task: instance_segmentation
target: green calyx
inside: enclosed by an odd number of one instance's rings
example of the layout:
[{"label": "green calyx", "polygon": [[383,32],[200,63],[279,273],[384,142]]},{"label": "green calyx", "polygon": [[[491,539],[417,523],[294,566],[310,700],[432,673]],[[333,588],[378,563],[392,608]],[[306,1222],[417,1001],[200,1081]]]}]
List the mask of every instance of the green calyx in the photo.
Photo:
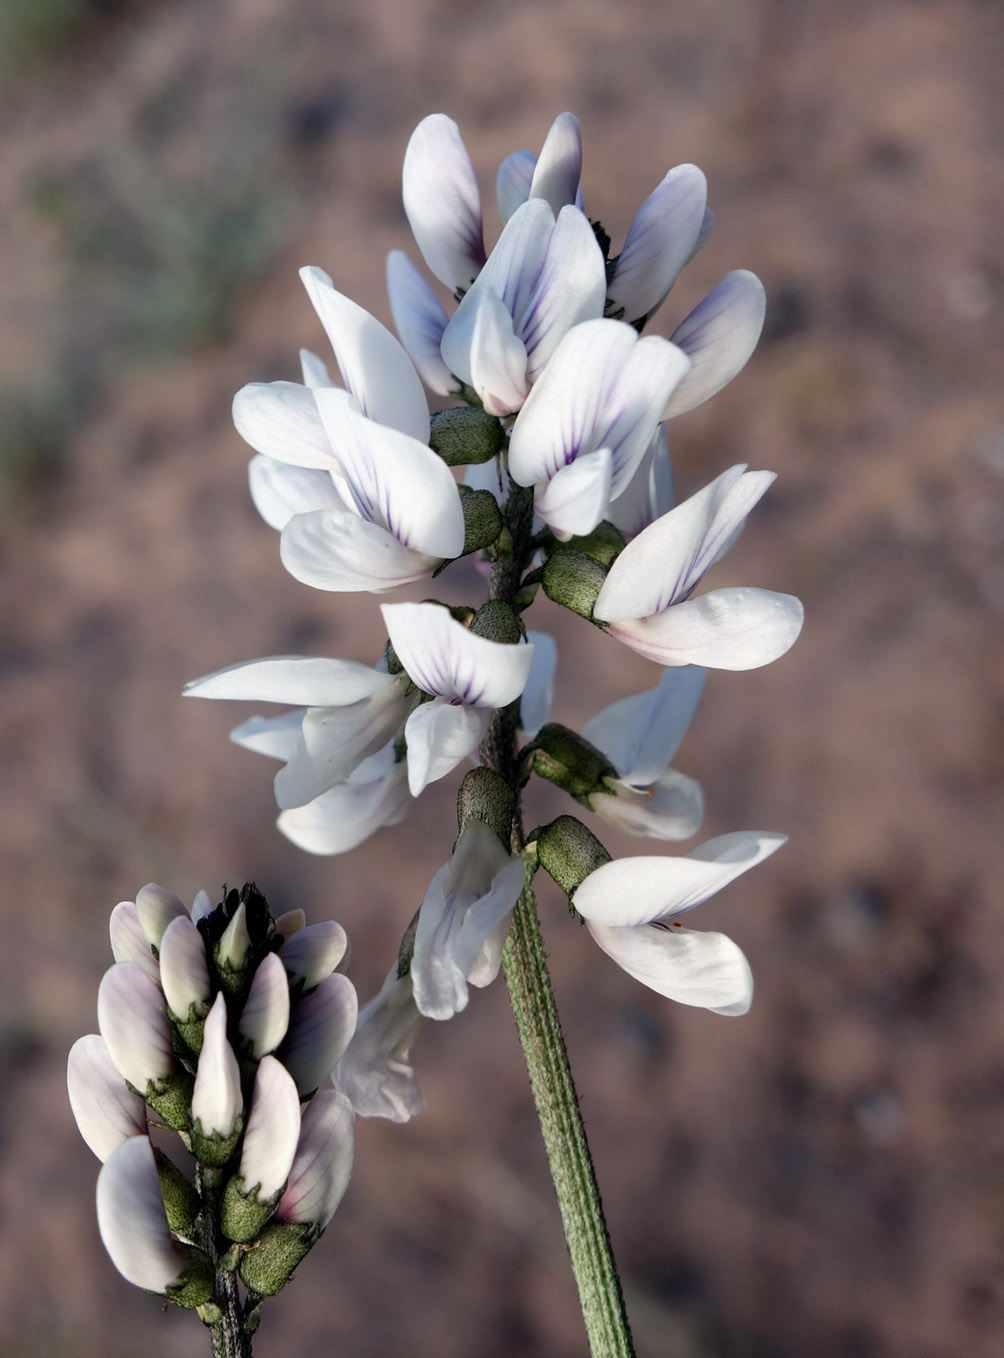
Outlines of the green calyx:
[{"label": "green calyx", "polygon": [[169,1227],[173,1233],[184,1239],[192,1239],[196,1222],[201,1208],[201,1198],[196,1188],[160,1148],[153,1147],[159,1183]]},{"label": "green calyx", "polygon": [[432,414],[430,422],[430,446],[447,465],[452,466],[480,464],[488,461],[499,453],[505,437],[500,420],[477,407],[457,407]]},{"label": "green calyx", "polygon": [[248,1243],[256,1238],[275,1208],[279,1195],[260,1202],[254,1185],[249,1191],[245,1191],[243,1181],[238,1173],[227,1181],[222,1200],[220,1216],[221,1229],[227,1238],[238,1243]]},{"label": "green calyx", "polygon": [[574,817],[565,815],[535,832],[536,846],[539,863],[570,899],[586,877],[612,858],[589,829]]},{"label": "green calyx", "polygon": [[295,1269],[316,1242],[321,1233],[316,1226],[301,1223],[275,1222],[266,1228],[255,1245],[242,1256],[238,1271],[242,1280],[251,1291],[261,1296],[274,1296],[286,1285]]},{"label": "green calyx", "polygon": [[468,824],[474,821],[481,821],[492,830],[506,850],[510,851],[515,802],[515,794],[506,782],[498,773],[482,766],[469,771],[464,778],[458,793],[457,809],[458,829],[462,833]]},{"label": "green calyx", "polygon": [[501,644],[516,644],[522,640],[524,633],[516,614],[510,605],[500,600],[489,600],[478,609],[470,623],[470,632]]},{"label": "green calyx", "polygon": [[608,568],[594,557],[571,546],[562,545],[548,556],[542,571],[542,582],[545,593],[553,601],[593,622],[593,608],[606,577]]},{"label": "green calyx", "polygon": [[213,1295],[215,1283],[215,1274],[211,1261],[201,1250],[187,1246],[185,1267],[178,1282],[164,1289],[168,1300],[185,1309],[196,1309],[205,1305]]},{"label": "green calyx", "polygon": [[605,790],[605,778],[618,778],[618,772],[603,753],[577,733],[557,723],[547,723],[523,753],[523,757],[534,773],[561,787],[578,801],[588,806],[590,794]]},{"label": "green calyx", "polygon": [[215,1168],[224,1166],[236,1150],[244,1125],[244,1119],[239,1115],[231,1133],[225,1136],[215,1132],[208,1136],[203,1133],[198,1122],[193,1125],[190,1132],[192,1152],[201,1164]]},{"label": "green calyx", "polygon": [[503,528],[503,516],[495,497],[489,490],[475,490],[460,485],[459,491],[464,518],[465,536],[462,556],[490,547],[497,539]]}]

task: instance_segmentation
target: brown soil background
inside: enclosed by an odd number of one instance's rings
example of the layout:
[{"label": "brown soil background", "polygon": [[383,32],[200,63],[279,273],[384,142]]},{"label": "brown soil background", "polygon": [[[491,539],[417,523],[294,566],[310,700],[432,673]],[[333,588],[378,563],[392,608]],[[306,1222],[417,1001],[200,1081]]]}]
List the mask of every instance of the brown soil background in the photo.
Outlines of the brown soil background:
[{"label": "brown soil background", "polygon": [[[718,579],[792,590],[806,601],[807,629],[792,654],[761,672],[714,675],[678,763],[706,784],[709,833],[754,826],[788,831],[787,849],[700,912],[748,950],[759,984],[753,1013],[739,1022],[671,1006],[618,972],[545,890],[541,905],[561,1006],[641,1353],[689,1358],[990,1358],[1004,1347],[1004,954],[1000,894],[1004,466],[1001,105],[1004,11],[980,0],[750,0],[510,3],[176,0],[172,5],[72,3],[77,29],[19,35],[11,0],[2,91],[0,350],[11,456],[2,552],[3,938],[0,967],[0,1349],[11,1358],[178,1358],[207,1351],[200,1325],[123,1284],[100,1249],[92,1208],[96,1163],[76,1137],[63,1092],[65,1050],[93,1026],[110,907],[153,878],[183,893],[253,877],[274,903],[345,923],[361,995],[372,993],[451,838],[452,778],[425,794],[404,823],[344,859],[309,860],[274,833],[269,765],[227,743],[238,709],[179,701],[184,680],[246,657],[299,650],[373,660],[383,642],[375,600],[316,594],[287,577],[245,494],[245,450],[228,423],[230,395],[245,381],[295,376],[298,345],[324,346],[294,269],[310,261],[385,320],[383,255],[410,242],[399,201],[400,160],[412,125],[437,108],[460,120],[487,198],[501,156],[540,142],[555,113],[572,108],[584,124],[586,205],[620,241],[636,206],[673,163],[692,159],[706,170],[719,226],[653,326],[664,333],[731,267],[756,269],[772,300],[765,340],[741,378],[672,431],[683,492],[739,459],[781,475]],[[428,1112],[407,1127],[362,1123],[353,1184],[328,1234],[262,1322],[258,1353],[579,1356],[585,1344],[504,988],[497,984],[416,1047]],[[535,620],[561,636],[559,717],[572,723],[657,679],[656,669],[543,603]],[[451,603],[465,599],[463,572],[448,576]]]}]

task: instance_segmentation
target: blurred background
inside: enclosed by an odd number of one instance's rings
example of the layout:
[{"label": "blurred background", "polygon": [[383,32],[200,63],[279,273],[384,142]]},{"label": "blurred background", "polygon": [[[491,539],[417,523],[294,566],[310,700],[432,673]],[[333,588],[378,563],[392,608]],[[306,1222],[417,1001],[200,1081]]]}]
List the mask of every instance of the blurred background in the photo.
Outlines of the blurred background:
[{"label": "blurred background", "polygon": [[[569,108],[583,122],[586,206],[619,244],[637,206],[672,164],[693,160],[707,172],[718,227],[651,327],[666,335],[729,268],[753,268],[769,290],[765,339],[741,377],[671,429],[679,488],[686,495],[738,460],[781,473],[716,579],[799,593],[809,621],[795,650],[764,671],[713,675],[677,765],[706,784],[708,834],[752,827],[789,832],[785,850],[702,908],[699,927],[724,929],[749,953],[759,989],[751,1015],[736,1021],[674,1006],[630,981],[570,922],[556,891],[541,888],[545,937],[641,1355],[687,1358],[984,1358],[1004,1346],[1004,933],[1001,926],[1004,459],[1001,93],[1004,10],[982,0],[754,0],[369,4],[354,0],[2,0],[0,7],[0,440],[4,947],[0,951],[0,1349],[11,1358],[184,1358],[209,1351],[200,1325],[124,1284],[102,1252],[92,1212],[97,1163],[76,1136],[64,1095],[64,1055],[77,1034],[93,1030],[111,907],[153,879],[185,896],[254,878],[274,905],[346,925],[360,997],[372,995],[453,836],[454,777],[426,792],[404,823],[342,859],[309,859],[274,831],[270,765],[226,740],[248,707],[181,702],[183,681],[244,658],[294,651],[374,661],[385,639],[374,599],[311,592],[280,569],[276,537],[252,512],[229,400],[245,381],[298,377],[297,347],[327,348],[295,272],[311,262],[386,322],[385,251],[412,247],[400,203],[400,163],[411,127],[431,110],[457,118],[480,175],[490,241],[498,227],[491,186],[503,155],[540,144],[555,114]],[[327,1235],[265,1316],[256,1352],[452,1358],[501,1354],[575,1358],[585,1343],[505,989],[498,983],[451,1024],[428,1026],[415,1051],[428,1111],[409,1125],[360,1124],[354,1182]],[[543,600],[533,618],[561,638],[557,717],[571,724],[659,679],[657,669]],[[449,603],[467,601],[463,570],[444,577]],[[639,843],[602,833],[612,853],[639,852]]]}]

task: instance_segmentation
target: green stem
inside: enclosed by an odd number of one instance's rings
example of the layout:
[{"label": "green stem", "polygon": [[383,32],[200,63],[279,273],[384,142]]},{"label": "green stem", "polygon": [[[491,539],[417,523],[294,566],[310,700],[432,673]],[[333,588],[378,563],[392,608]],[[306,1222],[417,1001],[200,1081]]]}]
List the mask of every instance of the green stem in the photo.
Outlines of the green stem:
[{"label": "green stem", "polygon": [[[592,1358],[633,1358],[634,1351],[620,1283],[605,1222],[602,1204],[552,989],[532,887],[532,869],[528,868],[525,887],[517,904],[504,953],[504,969],[560,1209]],[[514,604],[520,583],[532,560],[532,492],[514,486],[506,510],[507,541],[493,564],[490,597]],[[514,709],[496,710],[481,752],[482,761],[504,777],[517,792],[517,809],[514,821],[514,848],[523,848],[518,800],[519,780],[516,765],[516,726]]]},{"label": "green stem", "polygon": [[554,998],[528,869],[527,883],[517,905],[504,954],[505,974],[562,1217],[592,1358],[629,1358],[634,1352],[623,1296],[606,1225],[601,1200]]}]

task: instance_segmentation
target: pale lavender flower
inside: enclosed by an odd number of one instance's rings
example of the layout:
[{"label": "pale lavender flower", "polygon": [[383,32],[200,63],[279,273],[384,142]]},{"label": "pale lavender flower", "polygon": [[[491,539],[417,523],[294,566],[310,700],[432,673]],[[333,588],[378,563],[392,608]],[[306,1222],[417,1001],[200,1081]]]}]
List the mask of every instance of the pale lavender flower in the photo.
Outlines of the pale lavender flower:
[{"label": "pale lavender flower", "polygon": [[288,1032],[277,1055],[295,1081],[302,1096],[306,1098],[322,1083],[343,1055],[355,1031],[358,1008],[356,993],[352,983],[343,975],[335,973],[322,980],[314,990],[293,1004]]},{"label": "pale lavender flower", "polygon": [[303,1111],[299,1140],[288,1178],[288,1184],[276,1208],[276,1218],[280,1221],[312,1226],[323,1232],[342,1200],[350,1179],[354,1156],[354,1116],[350,1102],[342,1093],[331,1090],[318,1093]]},{"label": "pale lavender flower", "polygon": [[145,1135],[148,1128],[144,1099],[128,1088],[125,1080],[114,1062],[102,1037],[94,1034],[79,1038],[70,1050],[67,1066],[67,1085],[70,1104],[82,1139],[103,1163],[121,1143],[131,1137]]},{"label": "pale lavender flower", "polygon": [[102,1241],[115,1266],[128,1281],[145,1290],[161,1294],[181,1283],[189,1253],[172,1238],[168,1225],[152,1147],[146,1135],[127,1139],[112,1152],[99,1174],[97,1186],[97,1216]]},{"label": "pale lavender flower", "polygon": [[170,1027],[161,990],[137,963],[125,962],[116,964],[105,973],[98,991],[98,1019],[100,1031],[113,1061],[123,1077],[141,1093],[145,1093],[151,1084],[155,1086],[174,1073],[175,1061]]}]

